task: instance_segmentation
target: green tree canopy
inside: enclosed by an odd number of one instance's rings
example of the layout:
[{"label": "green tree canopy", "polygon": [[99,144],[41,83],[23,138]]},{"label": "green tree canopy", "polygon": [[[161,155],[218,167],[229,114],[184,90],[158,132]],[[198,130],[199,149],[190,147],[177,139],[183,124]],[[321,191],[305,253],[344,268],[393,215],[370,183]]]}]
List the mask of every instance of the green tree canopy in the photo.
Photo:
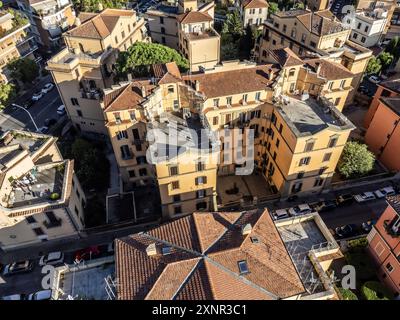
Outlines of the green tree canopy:
[{"label": "green tree canopy", "polygon": [[390,66],[394,59],[394,57],[391,53],[387,52],[383,52],[379,54],[377,58],[380,62],[382,66],[382,69],[385,70]]},{"label": "green tree canopy", "polygon": [[269,15],[274,14],[279,11],[279,8],[278,3],[274,2],[270,2],[269,4],[268,13]]},{"label": "green tree canopy", "polygon": [[11,77],[15,79],[24,83],[30,83],[36,78],[39,76],[39,68],[35,61],[32,60],[28,58],[22,58],[18,59],[15,59],[8,64],[7,66],[8,68],[11,72]]},{"label": "green tree canopy", "polygon": [[147,76],[149,73],[149,69],[152,64],[165,63],[174,61],[181,71],[186,71],[189,67],[188,61],[175,50],[160,44],[140,42],[136,42],[125,51],[120,53],[117,62],[117,71],[119,76],[124,75],[128,73],[132,73],[136,76]]},{"label": "green tree canopy", "polygon": [[366,68],[366,74],[368,75],[372,74],[376,74],[380,72],[382,68],[382,67],[381,63],[379,59],[373,56],[374,57],[371,57]]},{"label": "green tree canopy", "polygon": [[123,8],[126,4],[127,2],[123,0],[73,0],[74,7],[80,12],[93,12],[100,11],[107,8],[114,8],[119,9]]},{"label": "green tree canopy", "polygon": [[400,45],[400,40],[399,36],[397,36],[392,39],[391,40],[387,46],[386,45],[385,51],[390,53],[391,54],[396,57],[399,57],[400,55],[399,51]]},{"label": "green tree canopy", "polygon": [[10,83],[4,84],[6,83],[2,83],[1,85],[0,83],[0,110],[4,109],[6,107],[10,100],[11,100],[16,96],[16,92],[14,84]]},{"label": "green tree canopy", "polygon": [[359,142],[351,141],[347,142],[344,148],[340,159],[338,165],[338,170],[344,177],[349,178],[361,176],[366,174],[372,170],[374,165],[375,159],[375,155],[367,149],[367,145],[358,143]]},{"label": "green tree canopy", "polygon": [[222,29],[222,33],[226,34],[230,34],[233,37],[234,41],[238,40],[243,34],[243,28],[241,19],[238,11],[236,10],[226,15],[227,16]]}]

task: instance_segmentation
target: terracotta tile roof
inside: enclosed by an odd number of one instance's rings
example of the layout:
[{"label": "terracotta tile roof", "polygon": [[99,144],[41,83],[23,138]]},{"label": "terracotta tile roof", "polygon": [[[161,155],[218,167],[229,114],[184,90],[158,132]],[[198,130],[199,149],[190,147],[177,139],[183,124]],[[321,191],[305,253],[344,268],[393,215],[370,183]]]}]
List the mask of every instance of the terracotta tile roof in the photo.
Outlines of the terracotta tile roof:
[{"label": "terracotta tile roof", "polygon": [[131,16],[135,14],[132,10],[128,10],[105,9],[105,10],[98,14],[92,13],[81,13],[79,17],[81,21],[81,25],[76,27],[66,33],[72,36],[88,38],[103,39],[110,35],[114,29],[117,24],[120,17],[123,16]]},{"label": "terracotta tile roof", "polygon": [[305,66],[311,67],[316,73],[318,65],[320,66],[320,76],[329,80],[336,80],[340,79],[351,78],[355,75],[342,65],[342,64],[327,60],[328,59],[310,59],[305,61]]},{"label": "terracotta tile roof", "polygon": [[285,67],[295,66],[299,65],[303,65],[304,63],[290,48],[286,47],[286,48],[277,49],[273,50],[269,50],[269,54],[273,57],[280,66]]},{"label": "terracotta tile roof", "polygon": [[[215,299],[271,299],[286,298],[303,293],[305,290],[301,281],[268,211],[253,210],[239,213],[198,213],[164,224],[145,233],[141,233],[116,240],[116,267],[118,299],[188,299],[192,300]],[[249,273],[239,275],[238,261],[246,260]],[[147,256],[146,249],[149,244],[156,244],[157,254]],[[242,236],[242,228],[250,223],[252,227],[250,234]],[[162,248],[167,246],[171,249],[169,254],[162,254]],[[258,243],[252,241],[256,236]]]},{"label": "terracotta tile roof", "polygon": [[[260,65],[254,67],[236,70],[207,73],[200,73],[182,76],[185,81],[195,82],[196,80],[200,82],[200,91],[208,98],[224,96],[229,96],[235,94],[242,94],[246,92],[252,92],[265,89],[272,84],[279,70],[276,65],[268,64]],[[274,75],[273,79],[268,79],[268,73],[270,69],[273,71]]]},{"label": "terracotta tile roof", "polygon": [[196,11],[189,11],[189,12],[178,15],[177,20],[181,23],[195,23],[209,21],[213,21],[213,19],[208,13]]},{"label": "terracotta tile roof", "polygon": [[268,8],[269,6],[267,1],[263,0],[245,0],[242,2],[242,6],[247,9],[256,8]]},{"label": "terracotta tile roof", "polygon": [[326,11],[330,10],[324,10],[315,12],[307,11],[303,13],[299,13],[296,17],[310,32],[320,36],[340,32],[346,29],[345,28],[340,21],[331,14]]},{"label": "terracotta tile roof", "polygon": [[181,82],[182,78],[178,67],[175,62],[168,62],[170,63],[152,65],[153,74],[158,80],[158,84],[163,84]]}]

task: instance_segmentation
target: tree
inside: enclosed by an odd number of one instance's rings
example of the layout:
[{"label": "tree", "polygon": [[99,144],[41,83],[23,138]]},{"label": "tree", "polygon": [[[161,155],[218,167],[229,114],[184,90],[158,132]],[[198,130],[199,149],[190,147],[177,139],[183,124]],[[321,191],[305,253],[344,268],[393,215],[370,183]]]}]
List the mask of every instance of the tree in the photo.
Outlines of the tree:
[{"label": "tree", "polygon": [[367,149],[367,145],[363,144],[353,141],[347,142],[344,148],[340,159],[338,165],[338,170],[344,177],[348,178],[360,176],[365,175],[373,169],[375,158],[374,154]]},{"label": "tree", "polygon": [[9,101],[13,99],[16,95],[15,85],[11,83],[6,83],[8,84],[3,83],[1,84],[0,85],[0,110],[4,109],[7,105]]},{"label": "tree", "polygon": [[242,22],[238,11],[236,10],[226,15],[227,16],[222,29],[222,33],[232,35],[234,41],[236,41],[243,35],[243,31]]},{"label": "tree", "polygon": [[119,9],[123,8],[126,4],[126,1],[122,0],[73,0],[74,7],[80,12],[91,12],[102,11],[103,9],[110,8],[114,8]]},{"label": "tree", "polygon": [[116,66],[119,77],[128,73],[132,73],[136,76],[148,76],[151,65],[159,63],[175,62],[181,71],[186,71],[189,67],[188,61],[175,50],[160,44],[140,42],[136,42],[131,46],[125,52],[121,52],[118,58]]},{"label": "tree", "polygon": [[393,38],[386,47],[385,50],[385,52],[388,52],[392,54],[393,56],[398,57],[400,54],[398,48],[399,50],[400,44],[400,38],[397,36]]},{"label": "tree", "polygon": [[379,54],[377,58],[380,62],[382,66],[382,69],[385,70],[390,66],[394,59],[394,57],[391,53],[387,52],[383,52]]},{"label": "tree", "polygon": [[270,2],[269,5],[268,14],[270,15],[274,14],[279,11],[279,8],[278,3],[274,2]]},{"label": "tree", "polygon": [[11,73],[11,77],[18,81],[20,81],[24,83],[32,83],[33,80],[39,76],[39,68],[35,61],[32,60],[28,58],[22,58],[18,59],[15,59],[8,64],[7,66]]},{"label": "tree", "polygon": [[373,56],[374,57],[371,57],[368,63],[366,70],[366,74],[368,75],[372,74],[376,74],[380,71],[382,67],[381,63],[379,59]]},{"label": "tree", "polygon": [[304,3],[300,2],[298,2],[294,4],[293,8],[296,9],[303,9],[305,8]]}]

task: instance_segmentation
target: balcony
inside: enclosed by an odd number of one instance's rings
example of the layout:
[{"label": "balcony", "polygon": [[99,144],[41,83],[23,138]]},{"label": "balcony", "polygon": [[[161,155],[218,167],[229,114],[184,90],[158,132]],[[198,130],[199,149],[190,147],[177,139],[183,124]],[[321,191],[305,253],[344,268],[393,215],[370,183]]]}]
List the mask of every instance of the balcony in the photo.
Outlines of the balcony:
[{"label": "balcony", "polygon": [[91,89],[87,90],[83,89],[80,90],[81,94],[81,97],[84,99],[96,100],[100,100],[102,97],[102,93],[99,89],[95,88],[97,89]]},{"label": "balcony", "polygon": [[71,4],[69,3],[61,6],[57,5],[48,5],[46,4],[41,6],[37,6],[37,7],[33,9],[33,15],[37,16],[41,18],[48,16],[57,14],[58,13],[64,9],[71,6]]},{"label": "balcony", "polygon": [[195,40],[200,40],[212,38],[217,37],[219,37],[219,34],[212,28],[208,28],[210,29],[195,31],[197,32],[184,32],[188,40],[192,41]]}]

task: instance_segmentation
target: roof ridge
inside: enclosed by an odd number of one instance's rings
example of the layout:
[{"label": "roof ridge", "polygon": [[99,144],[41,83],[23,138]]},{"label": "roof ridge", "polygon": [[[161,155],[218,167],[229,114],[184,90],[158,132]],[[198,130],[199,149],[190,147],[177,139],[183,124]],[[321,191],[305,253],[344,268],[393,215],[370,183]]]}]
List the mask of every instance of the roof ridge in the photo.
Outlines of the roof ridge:
[{"label": "roof ridge", "polygon": [[[104,111],[104,112],[108,112],[107,111],[122,95],[124,93],[129,89],[127,88],[132,88],[133,84],[133,82],[131,82],[126,85],[126,86],[113,100],[107,107]],[[142,96],[137,93],[133,91],[131,92],[141,98],[143,98]]]},{"label": "roof ridge", "polygon": [[175,300],[176,297],[179,293],[184,287],[184,286],[189,280],[191,276],[199,267],[200,263],[204,260],[202,258],[198,258],[198,260],[197,262],[192,269],[187,275],[183,281],[182,281],[181,285],[177,288],[176,292],[172,295],[171,300]]}]

